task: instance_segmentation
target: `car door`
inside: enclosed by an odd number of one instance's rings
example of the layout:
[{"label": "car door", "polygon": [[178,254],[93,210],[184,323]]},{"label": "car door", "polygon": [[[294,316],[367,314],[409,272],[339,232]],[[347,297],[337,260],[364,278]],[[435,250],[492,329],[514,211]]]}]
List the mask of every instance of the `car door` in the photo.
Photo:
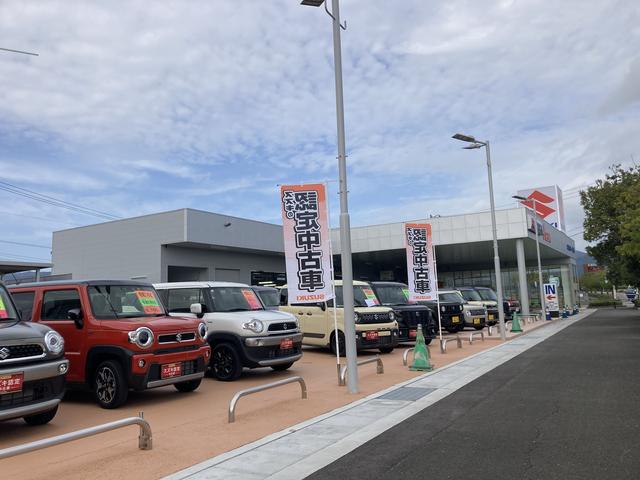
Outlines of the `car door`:
[{"label": "car door", "polygon": [[[65,355],[70,363],[66,379],[70,382],[84,382],[84,364],[85,348],[87,332],[90,327],[90,311],[82,307],[80,293],[77,288],[58,288],[41,290],[39,297],[40,308],[35,308],[33,313],[34,319],[52,328],[63,336],[65,343]],[[68,312],[73,309],[82,309],[84,326],[79,329],[73,320],[68,319]]]},{"label": "car door", "polygon": [[326,304],[322,303],[298,304],[291,304],[292,312],[298,319],[305,337],[305,343],[322,344],[326,344],[328,341],[327,333]]},{"label": "car door", "polygon": [[201,288],[180,288],[178,289],[169,289],[162,292],[163,299],[165,299],[166,307],[171,316],[187,317],[194,318],[197,316],[191,313],[191,305],[197,303],[206,304],[204,299],[205,297]]}]

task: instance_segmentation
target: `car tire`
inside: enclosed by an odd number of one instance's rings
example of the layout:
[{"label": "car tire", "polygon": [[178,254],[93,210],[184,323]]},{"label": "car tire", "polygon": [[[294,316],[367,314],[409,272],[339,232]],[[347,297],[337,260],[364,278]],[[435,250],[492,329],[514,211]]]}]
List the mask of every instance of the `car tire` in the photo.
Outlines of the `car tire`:
[{"label": "car tire", "polygon": [[482,330],[484,327],[485,326],[474,326],[475,330]]},{"label": "car tire", "polygon": [[288,370],[292,365],[293,367],[294,362],[290,362],[288,363],[276,365],[272,365],[271,368],[275,371],[283,371]]},{"label": "car tire", "polygon": [[457,332],[458,330],[458,328],[456,327],[446,327],[447,332],[451,333],[452,334]]},{"label": "car tire", "polygon": [[210,365],[211,372],[214,378],[220,381],[235,381],[241,376],[243,367],[240,357],[233,345],[226,343],[222,343],[216,345],[213,349]]},{"label": "car tire", "polygon": [[426,345],[430,345],[431,344],[433,339],[429,338],[430,339],[425,339],[425,343]]},{"label": "car tire", "polygon": [[[346,345],[345,338],[343,332],[338,331],[338,344],[340,352],[339,352],[341,357],[346,357]],[[330,347],[333,354],[336,355],[337,352],[335,338],[335,332],[332,332],[330,340]]]},{"label": "car tire", "polygon": [[98,403],[102,408],[109,409],[114,409],[125,403],[127,399],[129,390],[126,378],[119,362],[112,360],[107,360],[99,364],[95,371],[93,383],[94,394]]},{"label": "car tire", "polygon": [[192,380],[184,382],[182,382],[174,384],[174,386],[179,392],[186,393],[191,392],[195,390],[199,387],[201,383],[201,379],[196,379],[198,380]]},{"label": "car tire", "polygon": [[55,416],[59,407],[57,406],[52,409],[47,411],[32,415],[23,417],[23,419],[28,425],[33,426],[37,426],[46,424],[50,422]]},{"label": "car tire", "polygon": [[394,347],[380,347],[379,350],[382,354],[387,354],[391,353],[394,349]]}]

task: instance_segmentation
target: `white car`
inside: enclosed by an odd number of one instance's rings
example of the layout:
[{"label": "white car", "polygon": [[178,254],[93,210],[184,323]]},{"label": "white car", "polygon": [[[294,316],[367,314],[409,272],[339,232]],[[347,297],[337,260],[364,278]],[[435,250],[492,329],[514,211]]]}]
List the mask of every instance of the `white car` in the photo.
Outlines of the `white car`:
[{"label": "white car", "polygon": [[202,318],[208,326],[208,334],[207,338],[212,350],[210,368],[214,377],[223,381],[231,381],[239,378],[244,367],[250,368],[269,367],[278,371],[286,370],[302,357],[302,335],[296,317],[286,312],[267,310],[251,286],[239,283],[209,281],[211,282],[186,282],[154,284],[171,316],[192,317]]}]

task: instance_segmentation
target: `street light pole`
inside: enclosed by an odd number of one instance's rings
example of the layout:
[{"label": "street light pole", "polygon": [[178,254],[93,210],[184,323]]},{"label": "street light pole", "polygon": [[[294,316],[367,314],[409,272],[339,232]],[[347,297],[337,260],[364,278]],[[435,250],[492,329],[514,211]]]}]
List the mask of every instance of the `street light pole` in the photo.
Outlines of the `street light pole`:
[{"label": "street light pole", "polygon": [[[541,303],[542,315],[546,318],[546,304],[544,296],[543,273],[542,275],[541,259],[540,250],[539,235],[537,217],[537,202],[535,198],[527,198],[517,195],[512,197],[519,200],[525,201],[532,200],[534,219],[534,229],[536,240],[536,246],[537,256],[539,292]],[[526,208],[530,208],[524,202],[523,204]]]},{"label": "street light pole", "polygon": [[[358,381],[356,341],[351,242],[350,227],[350,218],[348,210],[348,200],[345,133],[341,49],[341,39],[340,32],[341,28],[339,10],[339,0],[332,0],[332,12],[328,11],[325,2],[325,9],[332,18],[333,24],[334,67],[335,75],[336,105],[338,151],[339,186],[340,206],[340,229],[341,263],[343,287],[344,321],[344,328],[347,375],[347,386],[349,393],[355,394],[359,392]],[[303,0],[302,4],[318,7],[324,2],[317,0]]]},{"label": "street light pole", "polygon": [[485,147],[490,199],[490,206],[493,238],[494,264],[496,280],[496,285],[498,301],[498,311],[501,336],[501,340],[506,341],[505,317],[504,310],[501,271],[498,244],[493,185],[492,172],[492,167],[490,151],[490,145],[489,141],[477,141],[474,137],[460,134],[457,134],[451,137],[471,144],[464,149],[473,149]]}]

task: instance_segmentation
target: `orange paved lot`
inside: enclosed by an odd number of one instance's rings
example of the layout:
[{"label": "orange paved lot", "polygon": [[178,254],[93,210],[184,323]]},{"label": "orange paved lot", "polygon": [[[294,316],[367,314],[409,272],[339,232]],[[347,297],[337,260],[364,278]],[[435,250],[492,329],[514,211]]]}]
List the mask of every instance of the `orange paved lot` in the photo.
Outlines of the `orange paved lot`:
[{"label": "orange paved lot", "polygon": [[[304,357],[287,372],[274,372],[269,369],[246,371],[238,382],[224,383],[206,377],[197,392],[182,395],[172,387],[131,394],[127,404],[118,410],[102,410],[94,403],[90,394],[75,392],[67,396],[52,424],[40,427],[28,427],[20,420],[0,423],[0,449],[135,415],[142,410],[153,431],[153,451],[137,450],[138,427],[130,427],[0,461],[1,479],[47,479],[51,478],[82,479],[90,478],[117,479],[135,477],[139,479],[156,479],[326,412],[421,374],[402,366],[402,356],[405,346],[383,356],[385,372],[382,376],[375,373],[375,364],[360,367],[361,394],[349,395],[344,387],[337,387],[335,358],[326,350],[305,347]],[[309,398],[301,401],[298,384],[294,384],[242,398],[238,404],[235,424],[227,424],[228,403],[235,392],[246,387],[295,375],[302,375],[307,383]],[[482,343],[479,339],[470,346],[466,339],[461,350],[453,342],[449,343],[446,354],[440,354],[436,340],[430,347],[433,364],[440,367],[498,344],[500,338],[495,334]],[[523,327],[528,330],[542,326],[544,321]],[[374,353],[360,353],[364,357]]]}]

